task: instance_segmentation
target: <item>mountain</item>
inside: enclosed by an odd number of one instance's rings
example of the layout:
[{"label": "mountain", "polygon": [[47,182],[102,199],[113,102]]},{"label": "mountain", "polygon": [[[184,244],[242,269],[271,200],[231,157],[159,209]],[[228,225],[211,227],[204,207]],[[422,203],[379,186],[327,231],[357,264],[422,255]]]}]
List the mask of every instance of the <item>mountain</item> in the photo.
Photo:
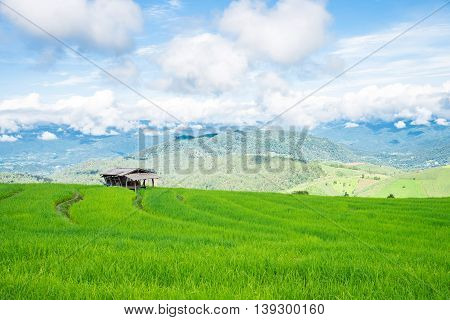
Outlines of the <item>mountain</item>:
[{"label": "mountain", "polygon": [[[189,132],[175,132],[162,138],[145,138],[150,147],[136,153],[137,135],[133,135],[88,139],[80,150],[88,150],[97,157],[86,161],[72,161],[51,173],[18,174],[14,173],[0,174],[0,182],[42,182],[49,181],[67,183],[102,184],[100,172],[115,167],[137,167],[141,165],[155,169],[161,176],[159,186],[209,189],[289,192],[306,191],[311,194],[340,196],[344,195],[385,197],[387,193],[394,193],[395,197],[412,196],[449,196],[448,188],[440,188],[438,192],[430,191],[430,185],[439,180],[439,185],[443,185],[439,175],[434,174],[423,183],[418,180],[404,184],[408,174],[422,176],[423,168],[439,166],[448,162],[450,146],[448,140],[443,139],[448,131],[444,128],[412,128],[398,133],[387,127],[371,128],[367,127],[347,129],[337,126],[326,129],[330,139],[309,135],[305,136],[300,132],[274,130],[236,129],[195,135]],[[55,162],[71,156],[66,154],[56,157]],[[71,143],[66,152],[73,151]],[[412,146],[409,140],[414,141],[416,145]],[[47,162],[43,156],[42,165]],[[99,159],[101,154],[105,155],[103,159]],[[347,134],[347,140],[342,138]]]},{"label": "mountain", "polygon": [[337,122],[323,125],[313,130],[312,133],[319,136],[327,138],[336,143],[342,144],[360,156],[366,161],[383,165],[387,165],[405,169],[419,169],[433,167],[443,166],[450,163],[450,127],[433,124],[419,126],[406,123],[404,128],[396,128],[394,124],[385,122],[371,123],[361,123],[357,127],[345,128],[345,123]]},{"label": "mountain", "polygon": [[[104,159],[127,155],[136,151],[138,148],[137,130],[119,134],[106,136],[89,136],[83,135],[78,132],[66,127],[63,129],[57,126],[42,126],[36,129],[21,131],[20,137],[16,142],[10,143],[0,143],[0,172],[19,173],[38,175],[48,175],[57,170],[92,159]],[[57,139],[49,141],[39,139],[39,136],[46,131],[54,133]],[[146,143],[149,145],[153,143],[152,137],[146,137]]]},{"label": "mountain", "polygon": [[251,130],[247,131],[237,130],[232,130],[213,135],[203,135],[199,137],[194,137],[177,139],[154,146],[143,151],[140,156],[141,158],[150,159],[164,155],[171,154],[176,155],[179,151],[183,156],[196,157],[222,156],[231,154],[240,155],[268,155],[272,154],[301,161],[304,160],[308,162],[315,161],[329,161],[352,162],[361,160],[361,156],[357,155],[344,145],[334,143],[325,138],[321,138],[309,135],[305,135],[298,131],[266,130]]},{"label": "mountain", "polygon": [[333,143],[326,139],[310,136],[305,137],[299,132],[289,132],[268,130],[264,131],[253,130],[249,131],[234,130],[220,133],[180,139],[175,138],[161,144],[150,147],[139,154],[105,160],[93,160],[69,167],[52,175],[53,180],[66,183],[70,182],[97,183],[101,182],[99,172],[112,167],[135,167],[143,163],[146,167],[155,169],[162,177],[160,184],[164,186],[209,189],[265,191],[278,191],[288,189],[302,183],[316,179],[325,174],[318,161],[356,162],[361,158],[344,146]]}]

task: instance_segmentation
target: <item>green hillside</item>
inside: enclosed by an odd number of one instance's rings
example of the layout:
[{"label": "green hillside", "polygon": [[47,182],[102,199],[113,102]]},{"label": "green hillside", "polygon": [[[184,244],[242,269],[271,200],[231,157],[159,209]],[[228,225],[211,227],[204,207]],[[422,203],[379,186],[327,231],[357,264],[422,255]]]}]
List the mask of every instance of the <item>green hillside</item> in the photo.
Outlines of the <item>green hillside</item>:
[{"label": "green hillside", "polygon": [[414,171],[405,171],[385,166],[380,166],[369,164],[350,164],[328,163],[321,163],[320,167],[323,173],[320,177],[306,181],[292,188],[285,190],[288,193],[299,191],[306,191],[311,194],[318,195],[341,196],[347,193],[350,196],[385,198],[391,194],[398,198],[450,197],[450,166]]},{"label": "green hillside", "polygon": [[400,174],[385,180],[377,184],[369,186],[368,188],[358,193],[359,196],[382,197],[392,194],[396,197],[406,198],[431,197],[444,197],[450,195],[450,166],[443,167],[435,168]]},{"label": "green hillside", "polygon": [[364,163],[353,163],[347,164],[333,162],[335,163],[320,163],[319,165],[323,173],[319,178],[306,181],[292,188],[285,190],[288,193],[299,191],[306,191],[310,194],[328,196],[342,196],[347,193],[350,197],[359,195],[361,191],[397,175],[403,173],[403,171],[391,167]]},{"label": "green hillside", "polygon": [[450,199],[378,199],[308,196],[267,193],[232,192],[158,188],[142,191],[137,198],[133,192],[123,189],[92,186],[36,184],[32,185],[0,185],[0,299],[446,299],[450,298],[448,268],[449,254]]}]

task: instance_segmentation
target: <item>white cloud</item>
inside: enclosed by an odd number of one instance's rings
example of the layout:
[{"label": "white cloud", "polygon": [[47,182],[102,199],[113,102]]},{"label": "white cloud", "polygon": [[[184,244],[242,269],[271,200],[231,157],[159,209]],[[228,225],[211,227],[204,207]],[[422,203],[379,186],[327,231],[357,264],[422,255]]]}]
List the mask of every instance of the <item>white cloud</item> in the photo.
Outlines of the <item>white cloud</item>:
[{"label": "white cloud", "polygon": [[19,139],[18,138],[10,135],[0,135],[0,142],[15,142]]},{"label": "white cloud", "polygon": [[[120,52],[130,47],[133,43],[132,35],[140,31],[142,26],[142,13],[140,7],[131,0],[67,0],[63,1],[45,0],[36,1],[22,0],[4,0],[7,4],[53,35],[66,41],[73,41],[77,46],[112,50]],[[44,33],[6,8],[2,6],[0,12],[21,28],[34,36],[49,38]]]},{"label": "white cloud", "polygon": [[[140,119],[137,112],[133,110],[133,106],[129,107],[130,111],[124,106],[118,104],[112,91],[109,90],[97,91],[93,96],[73,96],[65,99],[61,99],[53,103],[45,103],[41,102],[40,95],[35,93],[29,95],[21,98],[0,101],[0,132],[15,132],[23,128],[31,127],[43,123],[50,123],[60,125],[66,125],[85,134],[100,135],[111,134],[111,128],[123,130],[128,130],[133,125],[129,122],[134,119]],[[133,117],[129,116],[133,113]]]},{"label": "white cloud", "polygon": [[405,122],[400,120],[400,121],[397,122],[393,125],[398,129],[402,129],[406,127],[406,123]]},{"label": "white cloud", "polygon": [[448,126],[449,124],[447,120],[443,118],[439,118],[435,120],[436,124],[443,126]]},{"label": "white cloud", "polygon": [[[433,116],[447,118],[450,114],[447,103],[450,96],[445,83],[440,86],[397,84],[382,86],[368,86],[355,91],[343,92],[338,95],[318,96],[312,96],[285,114],[282,118],[286,123],[313,126],[318,124],[336,120],[350,120],[351,123],[360,121],[369,122],[373,120],[394,121],[399,118],[409,120],[416,125],[427,125]],[[267,114],[279,114],[297,102],[309,93],[292,90],[285,90],[283,91],[270,91],[262,94],[261,103]]]},{"label": "white cloud", "polygon": [[56,135],[48,131],[46,131],[39,135],[38,139],[40,140],[47,141],[57,140],[59,138]]},{"label": "white cloud", "polygon": [[[216,34],[206,32],[192,36],[181,35],[174,38],[165,45],[143,47],[136,51],[136,55],[148,57],[158,62],[163,72],[163,76],[153,81],[152,86],[160,90],[169,89],[180,92],[213,93],[222,93],[243,85],[248,87],[254,79],[254,73],[258,71],[257,63],[268,63],[267,59],[279,63],[288,63],[297,62],[313,51],[321,46],[325,38],[325,29],[330,18],[323,3],[310,0],[280,0],[273,7],[268,7],[264,1],[258,0],[244,0],[232,2],[224,12],[219,21],[220,29]],[[268,70],[268,74],[273,73]]]},{"label": "white cloud", "polygon": [[173,39],[162,52],[159,57],[159,62],[166,75],[170,77],[168,84],[170,86],[185,90],[223,91],[231,88],[239,82],[239,79],[247,69],[248,62],[246,56],[232,43],[221,36],[207,33],[191,37],[178,37]]},{"label": "white cloud", "polygon": [[416,110],[415,120],[410,123],[413,125],[429,125],[429,122],[432,117],[433,113],[429,108],[421,107],[417,107]]},{"label": "white cloud", "polygon": [[222,31],[235,37],[238,43],[250,51],[269,58],[278,63],[292,63],[300,60],[321,46],[325,39],[326,28],[330,20],[330,16],[327,12],[323,3],[309,0],[280,0],[272,7],[268,7],[266,1],[258,0],[241,0],[233,2],[225,11],[220,21],[220,27]]},{"label": "white cloud", "polygon": [[359,124],[357,123],[352,122],[348,122],[345,124],[345,128],[355,128],[359,127]]},{"label": "white cloud", "polygon": [[180,8],[182,6],[181,1],[182,0],[168,0],[169,5],[174,8]]},{"label": "white cloud", "polygon": [[144,135],[149,136],[158,136],[162,135],[162,132],[157,130],[147,128],[143,130],[144,134]]}]

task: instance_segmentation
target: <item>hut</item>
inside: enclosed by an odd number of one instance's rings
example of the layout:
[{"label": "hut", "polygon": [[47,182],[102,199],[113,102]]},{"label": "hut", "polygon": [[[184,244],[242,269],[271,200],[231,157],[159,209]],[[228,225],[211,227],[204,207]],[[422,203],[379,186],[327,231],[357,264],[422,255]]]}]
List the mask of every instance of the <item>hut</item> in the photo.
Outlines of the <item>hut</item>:
[{"label": "hut", "polygon": [[115,168],[117,169],[112,169],[105,172],[101,173],[101,175],[104,179],[107,186],[116,186],[123,187],[136,190],[140,188],[153,187],[157,186],[155,182],[159,177],[154,170],[150,170],[137,168]]}]

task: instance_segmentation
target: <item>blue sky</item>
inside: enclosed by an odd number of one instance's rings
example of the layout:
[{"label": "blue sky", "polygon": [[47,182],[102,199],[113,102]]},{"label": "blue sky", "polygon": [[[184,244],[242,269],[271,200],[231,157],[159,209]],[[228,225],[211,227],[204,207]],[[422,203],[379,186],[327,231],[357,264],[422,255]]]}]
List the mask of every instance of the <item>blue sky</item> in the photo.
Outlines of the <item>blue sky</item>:
[{"label": "blue sky", "polygon": [[[387,41],[441,5],[445,1],[368,1],[260,0],[218,1],[174,0],[170,1],[92,0],[43,1],[5,0],[7,4],[91,59],[175,116],[168,115],[47,37],[6,8],[0,7],[0,140],[12,142],[20,139],[20,131],[46,124],[68,127],[87,135],[101,135],[130,130],[138,120],[149,119],[154,126],[175,125],[182,123],[215,123],[248,124],[269,120],[325,82]],[[337,120],[346,121],[348,130],[362,122],[381,121],[396,123],[400,131],[404,126],[434,124],[446,126],[450,115],[450,39],[450,5],[281,118],[279,123],[314,126]]]}]

